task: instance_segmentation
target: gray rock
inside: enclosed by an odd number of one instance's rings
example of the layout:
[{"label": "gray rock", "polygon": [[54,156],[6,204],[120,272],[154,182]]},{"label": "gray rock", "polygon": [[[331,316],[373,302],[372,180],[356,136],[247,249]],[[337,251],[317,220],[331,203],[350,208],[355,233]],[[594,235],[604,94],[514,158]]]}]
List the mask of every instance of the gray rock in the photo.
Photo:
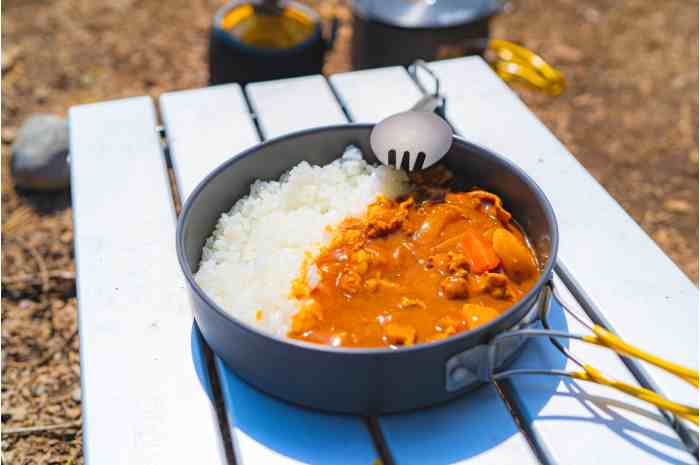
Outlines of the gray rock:
[{"label": "gray rock", "polygon": [[67,122],[62,118],[49,114],[36,114],[27,119],[17,133],[12,146],[12,161],[11,170],[16,187],[38,190],[56,190],[66,188],[69,184],[69,167],[67,158],[69,147],[69,131]]}]

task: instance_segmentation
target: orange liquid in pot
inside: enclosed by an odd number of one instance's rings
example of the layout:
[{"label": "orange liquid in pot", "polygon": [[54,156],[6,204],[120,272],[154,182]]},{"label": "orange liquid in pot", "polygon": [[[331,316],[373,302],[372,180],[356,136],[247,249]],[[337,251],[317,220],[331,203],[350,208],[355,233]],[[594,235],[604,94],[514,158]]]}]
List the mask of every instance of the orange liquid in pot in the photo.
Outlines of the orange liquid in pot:
[{"label": "orange liquid in pot", "polygon": [[280,15],[258,14],[251,4],[244,4],[231,10],[222,18],[221,27],[247,45],[262,48],[282,49],[292,47],[301,43],[311,35],[315,29],[315,23],[302,12],[292,8],[284,8]]},{"label": "orange liquid in pot", "polygon": [[418,202],[413,195],[397,202],[379,197],[361,218],[348,218],[334,229],[331,242],[317,257],[308,259],[293,286],[292,295],[303,302],[301,309],[293,316],[289,337],[315,343],[349,347],[398,347],[439,340],[492,321],[516,302],[536,283],[540,271],[537,260],[526,239],[496,196],[483,190],[464,193],[448,193],[443,200]]}]

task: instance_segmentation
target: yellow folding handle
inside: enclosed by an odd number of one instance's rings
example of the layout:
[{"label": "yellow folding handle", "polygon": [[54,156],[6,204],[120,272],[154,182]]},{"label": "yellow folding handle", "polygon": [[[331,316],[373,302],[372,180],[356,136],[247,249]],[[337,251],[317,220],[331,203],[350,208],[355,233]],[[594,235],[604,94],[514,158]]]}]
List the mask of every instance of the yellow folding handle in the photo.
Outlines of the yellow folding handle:
[{"label": "yellow folding handle", "polygon": [[[591,328],[594,335],[582,336],[583,341],[608,348],[619,354],[643,360],[673,374],[697,388],[698,384],[698,371],[683,366],[646,352],[624,341],[614,334],[595,323]],[[590,365],[583,365],[584,372],[571,372],[570,375],[575,378],[609,386],[674,413],[680,417],[698,424],[698,408],[692,407],[669,400],[650,390],[609,378]]]},{"label": "yellow folding handle", "polygon": [[598,325],[594,325],[591,329],[595,335],[593,336],[584,336],[583,340],[587,342],[612,349],[619,354],[640,359],[652,364],[668,372],[673,374],[696,387],[698,387],[699,376],[698,371],[691,369],[646,352],[632,345],[627,343],[617,336]]},{"label": "yellow folding handle", "polygon": [[[583,325],[592,331],[593,335],[576,335],[565,333],[563,337],[570,337],[613,350],[618,354],[646,361],[680,378],[697,388],[699,379],[698,371],[667,360],[642,350],[624,341],[619,337],[597,324],[592,324],[562,303],[562,299],[558,295],[556,288],[550,283],[550,296],[554,296],[565,311]],[[672,401],[651,390],[610,378],[592,366],[579,361],[570,353],[560,347],[561,351],[583,369],[583,371],[565,372],[558,371],[558,373],[573,378],[608,386],[673,413],[679,418],[685,419],[698,424],[698,408]],[[544,315],[542,321],[546,321]]]},{"label": "yellow folding handle", "polygon": [[650,390],[607,377],[598,370],[587,364],[583,364],[583,372],[569,372],[568,374],[573,378],[608,386],[626,393],[634,397],[647,402],[674,413],[680,417],[698,424],[698,408],[689,406],[671,401]]},{"label": "yellow folding handle", "polygon": [[518,79],[553,96],[561,95],[565,87],[565,79],[562,73],[551,66],[542,58],[530,50],[511,42],[500,39],[490,39],[488,49],[492,51],[498,59],[491,65],[499,76],[506,81]]}]

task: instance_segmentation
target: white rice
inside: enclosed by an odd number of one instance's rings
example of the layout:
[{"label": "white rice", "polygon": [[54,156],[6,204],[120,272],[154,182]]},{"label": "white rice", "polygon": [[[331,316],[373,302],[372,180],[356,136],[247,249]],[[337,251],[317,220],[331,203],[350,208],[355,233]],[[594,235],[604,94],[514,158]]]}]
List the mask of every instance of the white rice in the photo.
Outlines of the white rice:
[{"label": "white rice", "polygon": [[[369,204],[379,195],[394,199],[409,190],[408,179],[404,172],[382,166],[372,167],[362,159],[359,149],[349,146],[341,158],[328,165],[321,167],[302,162],[281,177],[280,181],[257,181],[252,185],[250,194],[237,202],[229,212],[222,215],[212,235],[206,242],[196,281],[215,302],[236,318],[273,334],[283,336],[287,333],[292,316],[298,309],[298,302],[289,298],[292,282],[298,275],[306,252],[316,255],[331,237],[325,228],[340,223],[345,217],[362,215]],[[262,319],[256,319],[257,312],[262,311]]]}]

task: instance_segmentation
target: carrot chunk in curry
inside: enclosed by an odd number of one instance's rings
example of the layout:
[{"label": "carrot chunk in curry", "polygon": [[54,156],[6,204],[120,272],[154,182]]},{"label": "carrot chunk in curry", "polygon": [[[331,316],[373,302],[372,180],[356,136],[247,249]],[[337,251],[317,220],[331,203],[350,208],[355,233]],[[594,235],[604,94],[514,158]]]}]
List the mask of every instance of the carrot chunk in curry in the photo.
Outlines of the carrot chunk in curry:
[{"label": "carrot chunk in curry", "polygon": [[415,194],[395,202],[380,196],[368,207],[364,217],[346,219],[332,230],[332,239],[317,257],[305,260],[300,276],[293,285],[292,296],[301,301],[301,308],[292,318],[290,337],[316,343],[352,347],[397,347],[436,341],[492,321],[519,299],[533,286],[539,274],[539,266],[534,253],[498,197],[486,191],[476,190],[470,192],[448,193],[439,200],[418,201]]}]

